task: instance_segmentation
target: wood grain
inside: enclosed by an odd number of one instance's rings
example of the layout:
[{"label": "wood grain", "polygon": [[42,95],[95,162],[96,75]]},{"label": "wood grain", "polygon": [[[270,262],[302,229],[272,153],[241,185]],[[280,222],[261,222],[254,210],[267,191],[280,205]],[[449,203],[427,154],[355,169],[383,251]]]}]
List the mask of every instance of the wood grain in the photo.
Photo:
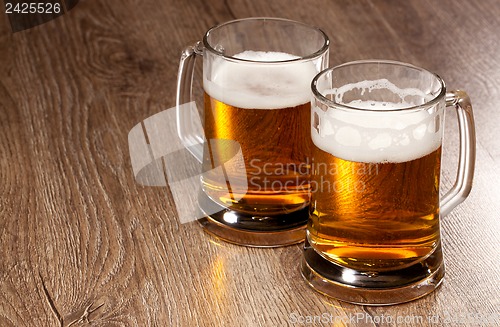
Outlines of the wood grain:
[{"label": "wood grain", "polygon": [[[500,146],[496,131],[499,120],[500,40],[500,5],[497,0],[472,1],[460,0],[391,1],[375,0],[347,1],[317,0],[306,2],[295,0],[127,1],[82,1],[66,15],[32,29],[12,34],[5,14],[0,17],[0,326],[402,326],[396,322],[377,322],[377,316],[410,317],[405,326],[460,326],[457,321],[446,324],[445,318],[497,316],[497,322],[471,321],[467,326],[500,326],[500,269],[499,238],[500,186],[499,182]],[[145,187],[135,183],[128,151],[127,134],[137,123],[175,104],[175,81],[181,49],[200,39],[205,31],[216,23],[249,16],[280,16],[322,27],[331,39],[331,65],[367,57],[406,61],[436,72],[446,80],[450,89],[462,88],[470,94],[475,110],[478,140],[475,184],[470,198],[441,221],[447,270],[446,281],[438,291],[418,301],[390,307],[365,307],[342,303],[315,293],[304,283],[297,268],[302,254],[300,245],[274,249],[253,249],[223,243],[205,234],[195,223],[179,224],[171,192],[163,187]],[[443,188],[449,187],[454,180],[459,131],[450,111],[443,160]],[[297,322],[299,317],[331,314],[335,321]],[[363,321],[351,320],[357,314]]]}]

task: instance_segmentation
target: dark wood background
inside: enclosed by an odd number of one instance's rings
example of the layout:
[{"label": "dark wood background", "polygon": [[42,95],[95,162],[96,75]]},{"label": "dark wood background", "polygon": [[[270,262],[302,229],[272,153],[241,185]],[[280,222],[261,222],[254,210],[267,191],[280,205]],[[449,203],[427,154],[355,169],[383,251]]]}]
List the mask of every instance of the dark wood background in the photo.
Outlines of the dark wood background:
[{"label": "dark wood background", "polygon": [[[67,14],[40,26],[12,34],[6,15],[0,13],[0,326],[431,326],[500,326],[500,195],[498,126],[500,121],[500,4],[498,0],[327,1],[275,0],[82,1]],[[275,16],[289,18],[322,27],[331,39],[330,65],[358,59],[381,58],[409,62],[435,72],[445,79],[449,89],[467,89],[474,105],[478,140],[475,185],[469,198],[441,221],[447,272],[445,282],[439,290],[418,301],[390,307],[364,307],[339,302],[312,291],[299,276],[300,245],[273,249],[246,248],[220,242],[204,233],[196,223],[179,224],[169,189],[158,187],[144,187],[135,182],[130,161],[127,136],[134,124],[175,105],[175,82],[182,48],[200,39],[209,27],[228,20],[253,16]],[[443,170],[443,188],[449,187],[454,179],[459,136],[455,116],[450,110],[447,120]],[[308,316],[321,315],[334,320],[308,324],[295,322]]]}]

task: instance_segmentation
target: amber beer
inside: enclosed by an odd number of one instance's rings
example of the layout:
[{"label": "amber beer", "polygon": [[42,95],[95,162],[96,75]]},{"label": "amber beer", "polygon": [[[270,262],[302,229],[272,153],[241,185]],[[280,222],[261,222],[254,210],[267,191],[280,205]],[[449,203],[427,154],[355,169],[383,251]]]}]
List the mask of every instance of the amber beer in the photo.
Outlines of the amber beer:
[{"label": "amber beer", "polygon": [[[313,141],[310,215],[301,269],[302,275],[310,286],[320,292],[340,300],[363,305],[390,305],[415,300],[437,289],[442,282],[445,272],[440,234],[439,220],[467,197],[471,189],[474,166],[475,137],[472,108],[466,92],[460,91],[447,92],[443,80],[435,74],[406,63],[382,60],[363,60],[343,64],[323,71],[314,78],[311,84],[311,137]],[[455,106],[461,131],[459,165],[455,185],[440,198],[440,177],[442,142],[446,107]]]},{"label": "amber beer", "polygon": [[[392,116],[376,121],[359,117],[336,117],[323,114],[322,121],[318,118],[322,111],[316,111],[317,127],[313,129],[313,149],[312,194],[308,237],[311,245],[325,258],[339,265],[361,271],[381,271],[393,268],[401,269],[421,260],[433,252],[439,241],[439,187],[441,150],[439,133],[432,131],[433,121],[425,121],[426,117],[416,113],[403,119],[408,126],[390,126],[391,119],[396,122],[398,113],[387,114]],[[387,126],[380,126],[380,122],[389,122]],[[371,110],[375,104],[369,104]]]},{"label": "amber beer", "polygon": [[[233,183],[222,185],[215,179],[211,179],[210,173],[204,174],[203,183],[204,191],[213,199],[234,210],[270,214],[281,214],[304,208],[309,200],[309,166],[306,162],[311,146],[309,117],[310,113],[310,102],[293,107],[278,109],[244,109],[225,104],[205,94],[205,104],[213,114],[207,114],[205,120],[205,132],[207,139],[223,140],[216,143],[212,142],[211,147],[204,163],[204,170],[210,172],[215,168],[212,162],[225,162],[224,166],[226,174],[231,175]],[[237,151],[228,151],[224,140],[238,140],[245,161],[233,163],[229,161],[231,155]],[[245,180],[240,183],[234,183],[237,179]],[[284,128],[284,126],[293,126],[293,128]]]},{"label": "amber beer", "polygon": [[[272,65],[267,68],[261,61],[258,65],[224,62],[214,65],[216,79],[204,81],[205,94],[204,99],[205,111],[204,128],[207,141],[204,153],[204,172],[202,180],[204,192],[214,201],[233,210],[259,215],[259,219],[266,219],[265,215],[282,215],[306,208],[309,200],[309,166],[307,160],[312,143],[310,136],[310,117],[309,84],[316,72],[312,63],[294,63]],[[260,53],[251,51],[234,56],[238,58],[280,60],[294,58],[283,53]],[[243,160],[234,160],[237,151],[241,151]],[[221,172],[213,169],[222,165],[224,177],[220,177]]]}]

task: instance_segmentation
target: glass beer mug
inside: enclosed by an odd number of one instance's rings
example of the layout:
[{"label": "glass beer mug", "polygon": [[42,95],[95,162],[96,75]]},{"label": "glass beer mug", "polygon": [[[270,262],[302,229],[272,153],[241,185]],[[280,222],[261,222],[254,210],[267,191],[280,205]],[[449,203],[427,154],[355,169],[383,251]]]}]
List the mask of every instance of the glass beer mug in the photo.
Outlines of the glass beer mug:
[{"label": "glass beer mug", "polygon": [[[437,288],[442,280],[444,273],[440,236],[440,216],[444,216],[467,197],[471,189],[475,158],[475,134],[472,108],[468,96],[462,91],[447,92],[443,81],[439,76],[417,67],[393,61],[357,61],[326,70],[315,76],[312,85],[312,103],[311,134],[313,142],[310,216],[302,268],[302,273],[308,283],[318,291],[344,301],[361,304],[379,305],[401,303],[421,297]],[[445,109],[448,105],[455,107],[458,114],[460,137],[459,166],[455,185],[440,199],[440,171]]]},{"label": "glass beer mug", "polygon": [[[249,18],[227,22],[212,28],[205,34],[203,41],[185,49],[180,63],[177,94],[177,122],[180,139],[190,152],[202,163],[203,173],[201,178],[202,190],[198,196],[199,207],[207,216],[199,220],[206,231],[226,241],[249,246],[280,246],[303,241],[308,217],[309,189],[309,166],[307,160],[312,144],[310,137],[310,84],[314,76],[328,65],[328,38],[320,29],[289,20],[274,18]],[[203,134],[193,127],[193,110],[183,110],[181,104],[192,103],[192,83],[195,57],[203,56],[203,89],[204,93]]]}]

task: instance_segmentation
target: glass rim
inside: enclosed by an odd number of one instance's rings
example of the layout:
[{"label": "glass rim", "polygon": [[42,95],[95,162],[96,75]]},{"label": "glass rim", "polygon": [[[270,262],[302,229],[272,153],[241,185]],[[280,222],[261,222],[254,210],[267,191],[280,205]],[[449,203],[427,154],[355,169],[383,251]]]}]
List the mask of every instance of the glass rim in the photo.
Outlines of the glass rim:
[{"label": "glass rim", "polygon": [[[284,18],[270,17],[249,17],[247,18],[237,19],[225,22],[211,27],[205,34],[203,38],[203,44],[204,48],[217,55],[227,60],[235,62],[246,63],[253,63],[274,65],[277,64],[292,63],[316,59],[328,51],[330,41],[326,33],[318,27],[297,21]],[[208,40],[209,35],[219,29],[229,25],[240,23],[246,21],[270,21],[290,23],[303,26],[320,33],[323,38],[323,44],[319,49],[308,55],[292,59],[275,61],[260,61],[237,58],[223,54],[212,47]]]},{"label": "glass rim", "polygon": [[[311,89],[314,97],[329,106],[348,111],[379,112],[416,111],[426,109],[440,101],[446,96],[446,86],[444,80],[438,75],[425,69],[408,63],[391,60],[369,59],[367,60],[360,60],[348,62],[334,67],[327,68],[317,74],[313,79],[311,83]],[[349,66],[361,65],[363,64],[376,64],[393,65],[413,69],[430,74],[439,82],[440,86],[439,92],[431,99],[424,102],[426,103],[401,108],[383,109],[368,109],[351,106],[337,102],[326,97],[316,87],[319,79],[323,77],[324,75],[337,69]]]}]

